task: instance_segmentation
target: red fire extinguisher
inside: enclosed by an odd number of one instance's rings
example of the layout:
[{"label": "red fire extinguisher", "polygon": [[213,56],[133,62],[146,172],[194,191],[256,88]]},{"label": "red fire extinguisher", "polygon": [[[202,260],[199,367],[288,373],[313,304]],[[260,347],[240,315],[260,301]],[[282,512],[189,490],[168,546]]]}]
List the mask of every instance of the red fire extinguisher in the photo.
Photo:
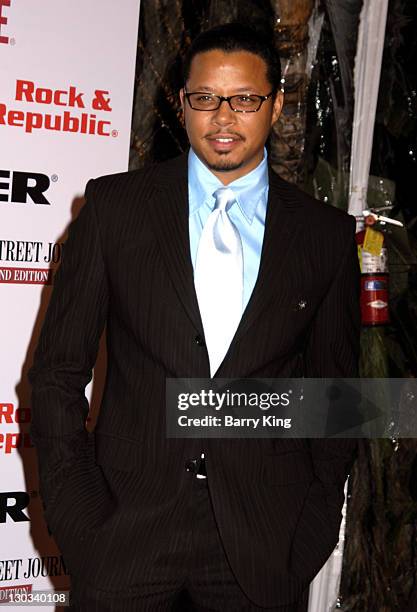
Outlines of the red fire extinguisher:
[{"label": "red fire extinguisher", "polygon": [[375,222],[374,217],[366,217],[365,223],[367,227],[356,234],[356,239],[361,270],[361,293],[360,297],[362,324],[366,326],[370,326],[385,325],[389,323],[388,292],[388,283],[389,279],[387,250],[384,244],[384,235],[382,232],[375,230],[371,227]]}]

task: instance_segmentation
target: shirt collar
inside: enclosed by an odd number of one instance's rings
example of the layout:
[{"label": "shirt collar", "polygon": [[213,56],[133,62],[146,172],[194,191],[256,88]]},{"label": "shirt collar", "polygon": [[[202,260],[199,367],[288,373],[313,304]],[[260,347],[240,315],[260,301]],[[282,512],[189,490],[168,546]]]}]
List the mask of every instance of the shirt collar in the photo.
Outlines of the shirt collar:
[{"label": "shirt collar", "polygon": [[[238,206],[249,223],[252,223],[258,204],[262,199],[266,203],[266,198],[268,186],[268,175],[267,152],[264,147],[264,155],[262,160],[257,167],[247,174],[237,179],[228,185],[235,193]],[[194,214],[201,206],[206,205],[212,210],[215,204],[213,193],[220,187],[224,186],[222,182],[204,165],[191,148],[190,149],[188,159],[188,174],[190,201],[189,209],[190,215]]]}]

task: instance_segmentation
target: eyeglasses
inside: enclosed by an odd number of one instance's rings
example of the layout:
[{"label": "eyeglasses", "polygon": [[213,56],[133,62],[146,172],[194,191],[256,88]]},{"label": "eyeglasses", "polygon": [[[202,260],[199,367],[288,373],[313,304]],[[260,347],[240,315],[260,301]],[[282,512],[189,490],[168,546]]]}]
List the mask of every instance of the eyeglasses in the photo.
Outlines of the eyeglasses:
[{"label": "eyeglasses", "polygon": [[245,113],[256,112],[260,110],[262,103],[272,96],[274,92],[271,92],[267,95],[263,96],[254,94],[239,94],[226,97],[220,96],[205,92],[196,92],[188,93],[184,90],[185,95],[191,108],[198,111],[214,111],[220,108],[223,101],[226,101],[229,105],[232,111]]}]

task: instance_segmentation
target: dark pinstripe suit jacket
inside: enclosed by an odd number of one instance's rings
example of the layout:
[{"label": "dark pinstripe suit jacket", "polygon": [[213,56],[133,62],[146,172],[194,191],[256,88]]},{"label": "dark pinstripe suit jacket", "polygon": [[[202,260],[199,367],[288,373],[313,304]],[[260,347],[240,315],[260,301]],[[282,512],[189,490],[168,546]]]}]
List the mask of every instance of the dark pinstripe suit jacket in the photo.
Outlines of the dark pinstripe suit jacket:
[{"label": "dark pinstripe suit jacket", "polygon": [[[87,184],[86,204],[71,227],[30,376],[33,387],[33,437],[39,456],[41,487],[47,520],[72,574],[85,577],[98,588],[115,589],[140,578],[140,568],[147,564],[154,548],[163,545],[164,534],[179,525],[179,500],[187,494],[190,475],[183,468],[187,460],[200,455],[199,441],[165,439],[165,377],[210,377],[206,347],[196,340],[204,335],[194,288],[189,248],[186,155],[174,160],[139,171],[102,177]],[[354,219],[341,211],[312,199],[271,172],[265,234],[258,281],[217,377],[287,377],[303,374],[309,377],[356,377],[359,345],[358,265],[354,240]],[[343,499],[343,485],[354,455],[353,440],[210,440],[204,441],[209,485],[218,526],[230,563],[243,589],[258,605],[275,606],[293,602],[322,566],[337,542]],[[95,434],[87,434],[84,427],[89,406],[83,393],[96,359],[99,338],[107,322],[108,370],[102,406]],[[135,506],[135,526],[122,516],[128,501]],[[295,309],[301,299],[306,301],[305,309]]]}]

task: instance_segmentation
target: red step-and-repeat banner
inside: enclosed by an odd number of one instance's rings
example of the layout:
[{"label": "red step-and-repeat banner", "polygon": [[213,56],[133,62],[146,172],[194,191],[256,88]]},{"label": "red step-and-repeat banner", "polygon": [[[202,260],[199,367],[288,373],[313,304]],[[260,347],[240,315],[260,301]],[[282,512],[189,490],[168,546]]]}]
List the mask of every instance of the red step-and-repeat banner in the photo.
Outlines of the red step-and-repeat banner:
[{"label": "red step-and-repeat banner", "polygon": [[[36,455],[29,436],[30,418],[30,392],[27,375],[52,286],[54,274],[62,256],[68,224],[80,211],[85,184],[90,177],[127,170],[140,0],[72,0],[68,2],[53,0],[0,0],[0,352],[0,603],[2,610],[13,610],[11,603],[14,594],[68,588],[69,582],[64,563],[42,519],[42,506],[38,490]],[[38,610],[56,609],[52,602],[50,607],[31,606]]]}]

